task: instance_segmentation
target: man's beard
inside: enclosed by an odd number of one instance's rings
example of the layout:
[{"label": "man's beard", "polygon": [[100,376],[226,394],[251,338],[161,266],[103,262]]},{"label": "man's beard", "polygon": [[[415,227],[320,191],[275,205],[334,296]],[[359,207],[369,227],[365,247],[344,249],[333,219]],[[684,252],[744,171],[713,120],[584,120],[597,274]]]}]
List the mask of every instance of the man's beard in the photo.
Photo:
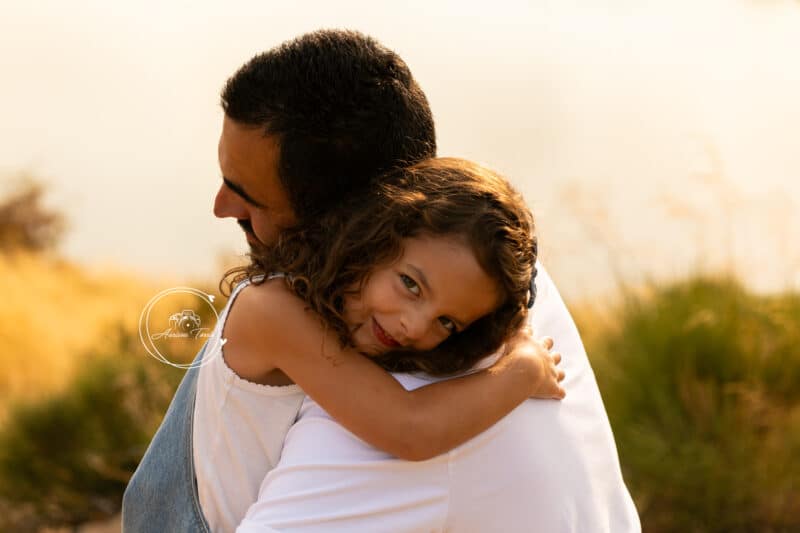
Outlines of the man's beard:
[{"label": "man's beard", "polygon": [[245,235],[250,237],[252,240],[246,238],[246,242],[250,251],[250,254],[259,254],[259,252],[263,253],[264,249],[264,245],[260,241],[255,234],[253,230],[251,222],[248,220],[243,219],[241,220],[237,220],[237,222],[245,233]]},{"label": "man's beard", "polygon": [[238,223],[245,233],[255,238],[255,235],[253,231],[252,225],[250,221],[245,219],[237,219],[237,223]]},{"label": "man's beard", "polygon": [[252,241],[255,241],[256,243],[260,243],[260,241],[253,231],[252,225],[250,221],[242,219],[243,220],[237,220],[237,222],[245,233],[246,237],[248,237],[247,242],[251,249],[253,249]]}]

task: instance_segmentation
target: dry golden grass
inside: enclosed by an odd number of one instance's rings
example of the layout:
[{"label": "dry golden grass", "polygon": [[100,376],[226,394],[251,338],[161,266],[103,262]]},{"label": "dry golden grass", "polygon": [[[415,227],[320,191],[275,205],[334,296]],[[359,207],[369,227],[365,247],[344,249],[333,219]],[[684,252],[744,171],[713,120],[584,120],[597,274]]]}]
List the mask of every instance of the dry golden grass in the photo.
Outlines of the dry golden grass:
[{"label": "dry golden grass", "polygon": [[654,298],[654,285],[645,284],[638,286],[627,286],[619,287],[611,291],[597,294],[585,299],[571,300],[567,302],[569,311],[578,328],[583,343],[593,366],[606,362],[601,360],[604,356],[602,344],[609,335],[619,334],[622,325],[619,320],[619,309],[624,303],[626,298],[637,298],[648,300]]},{"label": "dry golden grass", "polygon": [[80,267],[61,259],[22,253],[0,254],[0,293],[3,299],[0,308],[0,421],[10,398],[28,398],[55,390],[68,380],[86,352],[91,349],[102,348],[104,339],[109,340],[109,333],[120,325],[129,331],[136,331],[141,310],[158,289],[156,283],[120,273],[90,274]]},{"label": "dry golden grass", "polygon": [[591,350],[614,326],[614,318],[610,311],[611,305],[601,305],[594,301],[582,300],[583,301],[570,302],[568,306],[570,312],[578,328],[589,356],[594,355]]}]

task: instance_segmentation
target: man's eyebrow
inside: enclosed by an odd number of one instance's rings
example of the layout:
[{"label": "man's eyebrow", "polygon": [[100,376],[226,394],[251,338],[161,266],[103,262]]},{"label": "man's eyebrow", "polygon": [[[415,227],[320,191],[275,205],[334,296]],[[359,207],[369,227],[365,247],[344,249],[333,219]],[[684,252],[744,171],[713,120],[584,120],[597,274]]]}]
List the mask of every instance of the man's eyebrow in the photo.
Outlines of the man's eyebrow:
[{"label": "man's eyebrow", "polygon": [[223,176],[222,178],[226,186],[229,188],[245,200],[254,205],[261,208],[266,207],[260,203],[247,194],[242,187]]}]

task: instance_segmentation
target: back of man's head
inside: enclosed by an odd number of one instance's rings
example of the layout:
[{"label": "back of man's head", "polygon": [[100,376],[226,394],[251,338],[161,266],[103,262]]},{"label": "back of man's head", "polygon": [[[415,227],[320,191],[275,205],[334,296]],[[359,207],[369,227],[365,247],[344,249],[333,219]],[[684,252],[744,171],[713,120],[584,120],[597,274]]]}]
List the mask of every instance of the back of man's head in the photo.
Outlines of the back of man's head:
[{"label": "back of man's head", "polygon": [[301,221],[334,206],[342,196],[366,187],[377,175],[396,166],[411,164],[435,155],[436,149],[433,118],[426,98],[401,58],[371,38],[352,31],[324,30],[303,35],[255,57],[238,70],[227,82],[221,95],[223,108],[228,117],[238,123],[263,128],[265,135],[276,135],[280,146],[279,176],[296,214]]}]

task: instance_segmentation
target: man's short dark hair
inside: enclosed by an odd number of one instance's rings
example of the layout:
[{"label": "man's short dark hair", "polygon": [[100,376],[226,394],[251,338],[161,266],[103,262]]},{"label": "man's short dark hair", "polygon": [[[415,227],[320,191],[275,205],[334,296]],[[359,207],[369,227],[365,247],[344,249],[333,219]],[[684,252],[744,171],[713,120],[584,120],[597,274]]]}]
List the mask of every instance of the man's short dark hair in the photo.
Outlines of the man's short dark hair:
[{"label": "man's short dark hair", "polygon": [[263,128],[265,135],[276,135],[280,144],[279,176],[300,221],[335,206],[343,196],[364,188],[378,175],[393,168],[404,166],[435,156],[436,148],[433,119],[426,97],[413,78],[408,67],[398,55],[371,38],[355,31],[323,30],[304,35],[254,57],[237,71],[227,82],[222,92],[222,106],[227,116],[238,123]]}]

